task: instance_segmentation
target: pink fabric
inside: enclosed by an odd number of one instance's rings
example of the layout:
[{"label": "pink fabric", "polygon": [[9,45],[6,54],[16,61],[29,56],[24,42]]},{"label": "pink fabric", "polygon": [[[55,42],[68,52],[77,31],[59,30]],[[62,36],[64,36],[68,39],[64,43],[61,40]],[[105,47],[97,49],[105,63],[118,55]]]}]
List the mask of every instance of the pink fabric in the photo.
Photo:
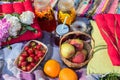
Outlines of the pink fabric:
[{"label": "pink fabric", "polygon": [[77,10],[77,14],[81,16],[85,15],[84,14],[85,11],[86,13],[86,11],[90,5],[90,1],[92,0],[88,0],[81,2],[81,3],[78,8]]},{"label": "pink fabric", "polygon": [[90,0],[88,4],[84,10],[83,11],[81,15],[84,15],[89,8],[92,4],[92,0]]},{"label": "pink fabric", "polygon": [[114,0],[114,1],[108,13],[110,13],[114,14],[116,11],[116,9],[118,5],[119,0]]},{"label": "pink fabric", "polygon": [[106,4],[106,0],[103,0],[98,7],[95,13],[97,14],[101,13],[102,7],[103,9],[105,2]]},{"label": "pink fabric", "polygon": [[[95,20],[102,35],[108,46],[108,53],[112,63],[114,66],[120,66],[120,52],[117,51],[114,46],[113,46],[112,42],[114,43],[114,45],[118,45],[117,44],[115,37],[115,29],[117,34],[118,40],[118,44],[120,48],[120,35],[119,37],[120,33],[120,30],[119,32],[120,28],[120,15],[118,14],[99,14],[97,15],[96,16]],[[103,32],[105,31],[109,36],[109,37]],[[115,26],[115,22],[116,20],[116,24]],[[111,40],[113,41],[111,42],[110,39]],[[115,28],[116,26],[116,30]]]},{"label": "pink fabric", "polygon": [[[32,11],[33,12],[34,11],[32,5],[31,0],[26,0],[23,2],[13,3],[9,3],[0,5],[0,11],[3,13],[9,13],[10,14],[15,12],[20,14],[24,11]],[[36,18],[35,17],[34,22],[31,26],[37,30],[37,33],[36,33],[29,31],[25,32],[24,34],[19,36],[20,37],[14,38],[12,40],[5,42],[2,43],[3,46],[9,44],[11,44],[23,41],[35,39],[40,38],[42,37],[42,33],[39,25]]]}]

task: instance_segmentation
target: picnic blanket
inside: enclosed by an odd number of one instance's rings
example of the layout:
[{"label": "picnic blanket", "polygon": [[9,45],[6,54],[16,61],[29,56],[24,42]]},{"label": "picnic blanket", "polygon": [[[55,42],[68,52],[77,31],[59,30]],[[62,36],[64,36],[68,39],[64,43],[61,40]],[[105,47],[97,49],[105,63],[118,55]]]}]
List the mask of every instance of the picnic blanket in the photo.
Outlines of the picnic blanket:
[{"label": "picnic blanket", "polygon": [[120,66],[120,50],[119,52],[120,48],[120,35],[119,37],[120,33],[119,29],[120,27],[120,15],[118,14],[100,14],[96,16],[95,20],[97,24],[101,34],[106,42],[108,47],[108,53],[111,61],[114,66]]}]

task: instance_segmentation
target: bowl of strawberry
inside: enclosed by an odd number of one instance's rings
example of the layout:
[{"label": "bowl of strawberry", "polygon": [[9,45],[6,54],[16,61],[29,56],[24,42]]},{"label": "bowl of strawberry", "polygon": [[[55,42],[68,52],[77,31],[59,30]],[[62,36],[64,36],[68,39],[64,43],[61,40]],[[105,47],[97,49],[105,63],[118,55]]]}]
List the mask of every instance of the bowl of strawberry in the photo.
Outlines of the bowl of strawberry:
[{"label": "bowl of strawberry", "polygon": [[26,72],[32,72],[40,63],[44,58],[48,50],[47,46],[41,42],[36,40],[32,40],[28,42],[27,42],[23,48],[21,54],[16,58],[15,63],[15,64],[19,70]]}]

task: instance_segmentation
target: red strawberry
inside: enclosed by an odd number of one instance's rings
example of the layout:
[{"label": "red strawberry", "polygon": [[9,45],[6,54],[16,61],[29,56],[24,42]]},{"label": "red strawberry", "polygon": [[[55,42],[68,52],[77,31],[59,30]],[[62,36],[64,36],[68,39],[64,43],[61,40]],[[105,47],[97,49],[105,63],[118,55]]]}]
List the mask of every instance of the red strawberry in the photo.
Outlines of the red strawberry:
[{"label": "red strawberry", "polygon": [[32,48],[31,48],[27,50],[28,54],[33,54],[33,52]]},{"label": "red strawberry", "polygon": [[28,56],[27,52],[25,51],[24,50],[21,54],[21,56],[26,57]]},{"label": "red strawberry", "polygon": [[40,44],[39,43],[36,47],[37,50],[41,50],[40,49],[42,45]]},{"label": "red strawberry", "polygon": [[35,46],[32,48],[34,52],[36,50],[36,46]]},{"label": "red strawberry", "polygon": [[30,71],[33,67],[30,65],[27,66],[27,71]]},{"label": "red strawberry", "polygon": [[25,46],[24,50],[27,51],[29,48],[29,46]]},{"label": "red strawberry", "polygon": [[27,61],[29,62],[33,62],[34,61],[34,57],[33,59],[30,55],[28,58],[27,56]]},{"label": "red strawberry", "polygon": [[43,54],[47,51],[44,49],[41,50]]},{"label": "red strawberry", "polygon": [[24,71],[27,71],[27,68],[24,66],[23,66],[20,68]]},{"label": "red strawberry", "polygon": [[33,59],[35,56],[34,54],[30,54],[30,55]]},{"label": "red strawberry", "polygon": [[18,61],[17,66],[20,67],[21,67],[21,61]]},{"label": "red strawberry", "polygon": [[37,63],[39,61],[39,57],[35,56],[34,59]]},{"label": "red strawberry", "polygon": [[34,67],[36,64],[32,62],[29,64]]},{"label": "red strawberry", "polygon": [[42,53],[38,53],[37,56],[39,57],[43,57],[43,53],[41,52]]},{"label": "red strawberry", "polygon": [[19,61],[25,61],[26,58],[25,57],[20,55],[19,57]]},{"label": "red strawberry", "polygon": [[36,51],[36,55],[39,57],[42,57],[44,54],[40,51]]},{"label": "red strawberry", "polygon": [[26,66],[27,64],[27,62],[26,61],[22,61],[21,64],[21,66]]}]

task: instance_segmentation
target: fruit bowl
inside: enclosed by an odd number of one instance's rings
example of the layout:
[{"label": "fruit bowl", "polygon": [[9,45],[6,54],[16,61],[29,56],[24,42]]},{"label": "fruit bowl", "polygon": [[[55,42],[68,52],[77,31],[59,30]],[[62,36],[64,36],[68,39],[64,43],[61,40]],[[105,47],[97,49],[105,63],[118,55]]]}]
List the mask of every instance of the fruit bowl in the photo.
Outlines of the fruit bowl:
[{"label": "fruit bowl", "polygon": [[93,41],[93,46],[94,44],[94,39],[88,34],[78,31],[72,31],[74,32],[70,32],[61,37],[59,44],[60,50],[60,55],[63,62],[69,67],[75,69],[80,68],[84,66],[89,62],[93,55],[93,48],[90,44],[91,41]]},{"label": "fruit bowl", "polygon": [[32,41],[27,42],[24,46],[20,55],[16,58],[14,63],[19,70],[21,71],[28,72],[32,72],[40,63],[44,58],[48,51],[48,49],[46,45],[39,41],[35,40],[30,40]]}]

